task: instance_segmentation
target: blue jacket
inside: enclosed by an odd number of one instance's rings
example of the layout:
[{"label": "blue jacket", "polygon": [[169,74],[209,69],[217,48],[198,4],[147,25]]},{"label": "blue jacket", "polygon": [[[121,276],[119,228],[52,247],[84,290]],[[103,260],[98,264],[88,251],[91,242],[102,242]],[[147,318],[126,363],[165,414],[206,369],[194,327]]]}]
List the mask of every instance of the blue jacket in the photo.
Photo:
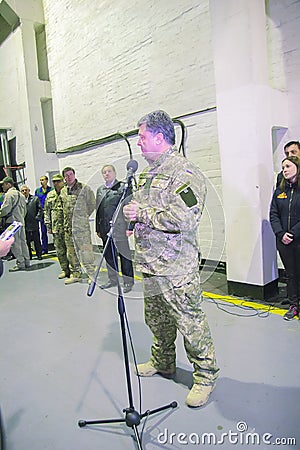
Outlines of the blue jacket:
[{"label": "blue jacket", "polygon": [[46,192],[44,192],[42,186],[35,190],[35,197],[36,195],[39,199],[42,207],[43,209],[45,204],[46,198],[47,196],[50,191],[54,189],[53,188],[49,186],[46,187]]}]

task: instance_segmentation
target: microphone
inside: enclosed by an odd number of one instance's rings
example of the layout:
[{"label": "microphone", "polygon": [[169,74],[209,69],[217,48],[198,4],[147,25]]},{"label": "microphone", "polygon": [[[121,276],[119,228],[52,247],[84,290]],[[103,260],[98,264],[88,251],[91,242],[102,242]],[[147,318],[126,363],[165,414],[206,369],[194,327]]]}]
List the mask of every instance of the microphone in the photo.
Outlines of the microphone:
[{"label": "microphone", "polygon": [[126,180],[127,182],[132,178],[133,174],[137,171],[138,167],[138,162],[135,160],[130,160],[127,164],[126,168],[127,170]]}]

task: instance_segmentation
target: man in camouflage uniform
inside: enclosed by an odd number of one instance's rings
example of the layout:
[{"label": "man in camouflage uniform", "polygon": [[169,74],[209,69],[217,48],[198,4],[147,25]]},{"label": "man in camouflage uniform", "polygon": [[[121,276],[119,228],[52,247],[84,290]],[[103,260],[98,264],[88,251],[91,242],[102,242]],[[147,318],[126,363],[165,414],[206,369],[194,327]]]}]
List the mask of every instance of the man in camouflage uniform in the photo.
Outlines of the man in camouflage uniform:
[{"label": "man in camouflage uniform", "polygon": [[48,233],[53,235],[53,239],[58,259],[62,272],[58,276],[59,279],[69,278],[70,274],[69,262],[67,256],[67,251],[64,234],[64,222],[62,202],[60,200],[60,194],[61,190],[64,186],[64,179],[62,175],[57,174],[52,177],[52,181],[55,189],[51,191],[47,195],[44,207],[44,222],[47,228]]},{"label": "man in camouflage uniform", "polygon": [[30,257],[26,241],[25,228],[26,204],[24,196],[14,187],[14,180],[10,177],[5,177],[1,182],[5,195],[3,203],[0,209],[0,219],[5,219],[5,227],[9,226],[14,221],[21,222],[23,226],[20,229],[15,235],[15,239],[11,248],[13,253],[16,258],[16,265],[8,270],[9,272],[13,272],[26,269],[30,267]]},{"label": "man in camouflage uniform", "polygon": [[71,167],[65,167],[62,172],[67,185],[62,188],[60,196],[63,208],[65,240],[67,251],[67,256],[70,268],[70,278],[65,280],[65,284],[72,284],[80,281],[82,277],[81,266],[91,279],[93,279],[95,268],[95,262],[91,238],[91,233],[90,229],[89,218],[95,209],[96,203],[94,193],[90,187],[78,181],[75,176],[75,170]]},{"label": "man in camouflage uniform", "polygon": [[204,205],[206,190],[204,178],[200,170],[180,154],[175,147],[175,133],[172,119],[163,111],[154,111],[141,119],[138,124],[139,130],[139,139],[138,144],[149,165],[139,177],[138,190],[134,199],[123,210],[126,218],[134,223],[136,259],[136,268],[143,273],[144,282],[145,320],[153,334],[152,356],[149,362],[137,365],[140,376],[151,376],[157,373],[169,376],[176,371],[176,356],[175,343],[177,330],[183,335],[185,349],[189,360],[194,366],[193,378],[194,384],[186,399],[187,406],[199,407],[206,403],[213,388],[219,372],[215,357],[214,346],[206,317],[201,308],[202,297],[200,285],[199,262],[199,246],[197,240],[197,230]]}]

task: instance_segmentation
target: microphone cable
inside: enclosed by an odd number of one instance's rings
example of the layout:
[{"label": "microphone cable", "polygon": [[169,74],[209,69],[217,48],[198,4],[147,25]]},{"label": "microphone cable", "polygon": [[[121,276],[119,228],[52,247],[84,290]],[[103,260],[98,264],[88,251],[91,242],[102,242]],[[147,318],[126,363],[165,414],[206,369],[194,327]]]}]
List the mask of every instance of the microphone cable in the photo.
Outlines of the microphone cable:
[{"label": "microphone cable", "polygon": [[185,145],[186,135],[186,129],[184,124],[181,120],[177,119],[173,119],[173,122],[179,124],[181,128],[181,141],[178,149],[180,154],[181,149],[184,157],[186,157]]},{"label": "microphone cable", "polygon": [[[218,309],[230,315],[238,317],[247,317],[245,318],[254,317],[265,318],[269,317],[271,312],[277,309],[274,304],[270,304],[265,306],[263,305],[259,308],[249,305],[247,299],[231,299],[224,296],[211,294],[207,293],[203,293],[203,298],[209,302],[214,304]],[[244,314],[230,311],[230,309],[236,308],[245,311],[252,311],[248,314]],[[237,302],[238,300],[239,304]]]},{"label": "microphone cable", "polygon": [[126,141],[129,151],[130,158],[131,160],[133,159],[131,146],[129,141],[127,137],[124,133],[118,131],[118,132],[115,134],[120,136]]}]

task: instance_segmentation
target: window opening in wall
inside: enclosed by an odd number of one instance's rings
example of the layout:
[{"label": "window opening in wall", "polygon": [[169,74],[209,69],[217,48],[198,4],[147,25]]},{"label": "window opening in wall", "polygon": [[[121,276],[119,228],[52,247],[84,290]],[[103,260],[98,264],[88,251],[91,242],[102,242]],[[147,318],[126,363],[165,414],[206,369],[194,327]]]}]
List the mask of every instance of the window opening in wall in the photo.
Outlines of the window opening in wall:
[{"label": "window opening in wall", "polygon": [[277,172],[281,170],[281,162],[284,157],[284,154],[283,147],[286,142],[286,137],[288,129],[285,127],[276,126],[272,127],[272,144],[273,156],[274,168],[275,172]]},{"label": "window opening in wall", "polygon": [[8,129],[0,129],[0,180],[7,176],[11,176],[18,185],[22,184],[26,181],[25,168],[26,167],[25,162],[17,163],[16,156],[16,136],[9,140],[8,141],[7,134]]},{"label": "window opening in wall", "polygon": [[35,36],[37,56],[38,74],[38,78],[43,81],[49,81],[48,59],[47,54],[46,38],[45,27],[43,24],[36,24],[35,27]]},{"label": "window opening in wall", "polygon": [[0,46],[4,40],[20,25],[20,19],[13,10],[7,3],[7,2],[3,0],[1,1],[0,2]]},{"label": "window opening in wall", "polygon": [[41,98],[41,108],[42,112],[43,124],[45,143],[46,153],[54,153],[56,150],[56,142],[54,126],[53,112],[52,99],[50,98]]}]

